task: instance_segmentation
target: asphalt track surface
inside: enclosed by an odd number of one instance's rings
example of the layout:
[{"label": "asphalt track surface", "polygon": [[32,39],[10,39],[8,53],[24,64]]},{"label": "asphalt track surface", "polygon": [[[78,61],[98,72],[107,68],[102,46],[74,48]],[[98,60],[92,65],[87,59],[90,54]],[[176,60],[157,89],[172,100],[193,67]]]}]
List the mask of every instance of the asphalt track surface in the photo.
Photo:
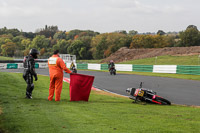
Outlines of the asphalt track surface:
[{"label": "asphalt track surface", "polygon": [[[200,106],[200,81],[187,80],[161,77],[146,76],[136,75],[123,74],[111,75],[107,72],[87,71],[78,71],[78,73],[83,74],[95,76],[95,80],[94,81],[93,86],[100,89],[105,90],[116,93],[122,95],[129,96],[125,93],[126,88],[135,88],[139,87],[140,83],[140,82],[144,82],[143,87],[146,88],[150,89],[157,92],[157,94],[167,99],[173,103],[175,104],[188,105],[196,105]],[[44,75],[49,75],[49,70],[47,69],[36,69],[36,73]],[[5,72],[23,72],[23,69],[4,69],[0,70],[0,71]],[[69,74],[64,74],[64,77],[68,77],[69,79]]]}]

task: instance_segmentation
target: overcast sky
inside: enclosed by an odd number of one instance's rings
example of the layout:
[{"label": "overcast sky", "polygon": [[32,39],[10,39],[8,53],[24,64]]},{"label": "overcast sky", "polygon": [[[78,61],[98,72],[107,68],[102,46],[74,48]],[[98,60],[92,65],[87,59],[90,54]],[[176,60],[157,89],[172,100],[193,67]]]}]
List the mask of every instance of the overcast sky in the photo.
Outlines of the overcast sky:
[{"label": "overcast sky", "polygon": [[9,28],[17,28],[24,31],[28,32],[30,31],[35,32],[36,29],[40,28],[44,28],[45,25],[57,25],[60,30],[65,30],[67,31],[75,29],[86,30],[92,30],[97,31],[102,33],[107,32],[112,32],[118,30],[127,30],[125,31],[135,30],[141,33],[144,32],[156,32],[159,30],[164,30],[165,32],[172,31],[180,31],[185,30],[187,26],[192,24],[197,26],[200,30],[200,0],[0,0],[0,28],[6,27]]}]

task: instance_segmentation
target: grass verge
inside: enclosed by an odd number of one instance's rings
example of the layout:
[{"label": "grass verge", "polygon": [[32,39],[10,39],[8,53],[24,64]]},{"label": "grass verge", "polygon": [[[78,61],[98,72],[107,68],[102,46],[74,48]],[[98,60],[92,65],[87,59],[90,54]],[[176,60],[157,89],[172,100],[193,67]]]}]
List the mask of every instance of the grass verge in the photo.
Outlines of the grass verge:
[{"label": "grass verge", "polygon": [[158,73],[144,72],[118,72],[116,73],[129,74],[141,75],[148,76],[154,76],[161,77],[176,78],[181,79],[196,80],[200,80],[200,75],[192,75],[178,74],[174,74],[162,73]]},{"label": "grass verge", "polygon": [[[183,79],[194,80],[200,80],[200,75],[192,75],[180,74],[176,74],[160,73],[144,72],[137,72],[131,71],[133,72],[129,71],[117,71],[117,74],[133,74],[137,75],[152,76],[162,77],[173,78]],[[81,69],[81,71],[95,71],[104,72],[108,72],[108,70],[85,70]]]},{"label": "grass verge", "polygon": [[118,97],[110,95],[100,94],[101,92],[92,91],[91,93],[89,102],[69,102],[69,84],[64,83],[60,102],[50,101],[52,102],[47,101],[49,81],[49,77],[43,76],[39,76],[39,80],[35,84],[35,89],[33,92],[33,100],[25,99],[25,89],[26,85],[22,78],[22,74],[0,72],[0,105],[2,109],[2,114],[0,114],[0,131],[6,133],[56,133],[86,133],[106,132],[113,133],[120,132],[126,133],[163,132],[200,132],[200,108],[188,107],[171,105],[173,106],[164,106],[144,104],[133,104],[130,99]]},{"label": "grass verge", "polygon": [[150,65],[200,65],[199,55],[183,56],[175,56],[167,55],[165,56],[158,56],[156,59],[155,57],[142,59],[134,60],[123,62],[119,63],[122,64],[133,64]]}]

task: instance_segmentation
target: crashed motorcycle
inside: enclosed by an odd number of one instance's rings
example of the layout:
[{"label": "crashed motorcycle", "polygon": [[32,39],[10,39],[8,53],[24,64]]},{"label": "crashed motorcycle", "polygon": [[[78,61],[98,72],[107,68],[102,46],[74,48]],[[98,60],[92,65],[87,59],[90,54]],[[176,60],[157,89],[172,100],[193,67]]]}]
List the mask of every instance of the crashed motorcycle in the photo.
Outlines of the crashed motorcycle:
[{"label": "crashed motorcycle", "polygon": [[116,71],[115,67],[113,67],[109,69],[110,75],[116,75]]},{"label": "crashed motorcycle", "polygon": [[157,95],[156,92],[153,91],[148,89],[142,88],[142,83],[141,81],[140,87],[136,89],[137,88],[127,88],[126,91],[130,96],[129,98],[134,100],[134,102],[142,101],[143,102],[158,104],[163,105],[171,105],[171,102],[166,99],[162,97]]}]

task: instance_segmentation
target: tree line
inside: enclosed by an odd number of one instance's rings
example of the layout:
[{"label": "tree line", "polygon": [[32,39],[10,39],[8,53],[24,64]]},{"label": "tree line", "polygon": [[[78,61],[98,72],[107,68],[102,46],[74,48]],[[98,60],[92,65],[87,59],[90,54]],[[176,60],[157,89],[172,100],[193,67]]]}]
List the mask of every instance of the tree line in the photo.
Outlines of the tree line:
[{"label": "tree line", "polygon": [[77,59],[102,59],[107,57],[122,47],[135,48],[152,48],[175,47],[196,46],[200,46],[200,33],[196,26],[190,25],[183,31],[177,33],[175,32],[170,32],[166,33],[159,29],[157,33],[145,33],[141,34],[134,30],[132,30],[127,33],[125,30],[108,33],[101,33],[89,30],[79,30],[63,31],[59,30],[57,26],[47,26],[46,24],[45,28],[37,29],[35,33],[31,32],[24,32],[17,29],[8,29],[5,27],[0,29],[0,55],[5,56],[14,57],[22,57],[28,54],[30,49],[35,48],[40,51],[40,57],[47,57],[51,56],[52,52],[57,49],[63,54],[71,54],[76,55]]}]

